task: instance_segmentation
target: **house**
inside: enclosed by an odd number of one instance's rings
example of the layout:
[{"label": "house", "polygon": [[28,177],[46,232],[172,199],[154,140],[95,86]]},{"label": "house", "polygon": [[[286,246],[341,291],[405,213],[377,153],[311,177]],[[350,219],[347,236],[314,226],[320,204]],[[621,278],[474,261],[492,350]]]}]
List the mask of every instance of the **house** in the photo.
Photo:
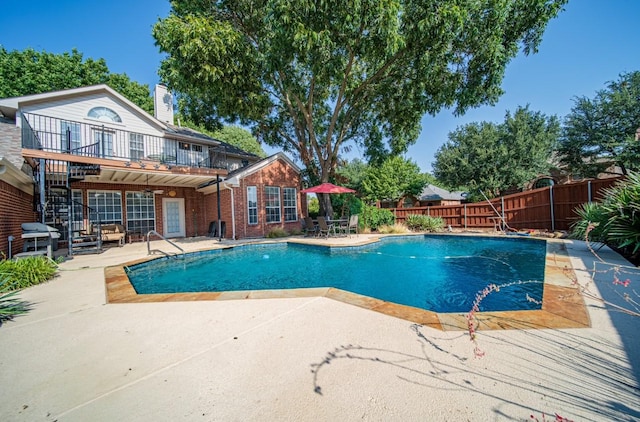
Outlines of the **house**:
[{"label": "house", "polygon": [[0,210],[3,216],[0,226],[0,250],[8,254],[9,236],[13,236],[12,253],[22,251],[21,222],[39,221],[58,228],[61,233],[60,241],[72,246],[69,252],[101,247],[97,229],[100,225],[117,224],[125,226],[127,242],[143,239],[152,229],[165,238],[202,236],[209,234],[212,221],[222,220],[226,225],[225,238],[264,236],[273,228],[299,229],[302,212],[299,191],[301,184],[300,169],[282,152],[264,159],[193,130],[173,124],[173,97],[163,85],[155,88],[155,113],[153,117],[107,85],[97,85],[0,100]]},{"label": "house", "polygon": [[466,198],[466,193],[457,191],[451,192],[431,184],[427,184],[421,193],[419,197],[409,196],[406,197],[397,203],[385,201],[380,203],[380,208],[401,208],[424,207],[447,205],[457,205],[462,203]]}]

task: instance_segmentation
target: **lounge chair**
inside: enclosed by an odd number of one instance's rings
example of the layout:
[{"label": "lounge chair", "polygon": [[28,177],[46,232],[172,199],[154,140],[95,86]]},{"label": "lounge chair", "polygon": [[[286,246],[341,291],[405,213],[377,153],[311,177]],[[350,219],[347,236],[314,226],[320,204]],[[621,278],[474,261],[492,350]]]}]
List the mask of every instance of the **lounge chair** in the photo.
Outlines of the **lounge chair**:
[{"label": "lounge chair", "polygon": [[313,221],[311,217],[304,217],[304,228],[305,236],[316,236],[317,234],[317,227],[315,223]]},{"label": "lounge chair", "polygon": [[336,234],[334,225],[332,224],[328,224],[325,218],[325,217],[320,216],[317,218],[318,228],[318,233],[319,237],[324,235],[327,239],[331,233]]}]

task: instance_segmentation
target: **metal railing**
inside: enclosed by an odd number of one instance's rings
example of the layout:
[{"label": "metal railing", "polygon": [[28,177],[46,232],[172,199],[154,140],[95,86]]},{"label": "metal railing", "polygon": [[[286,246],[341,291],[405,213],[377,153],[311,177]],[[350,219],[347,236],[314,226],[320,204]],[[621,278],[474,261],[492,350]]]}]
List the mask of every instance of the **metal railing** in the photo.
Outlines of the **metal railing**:
[{"label": "metal railing", "polygon": [[77,155],[137,162],[149,161],[167,165],[223,169],[230,169],[225,145],[219,146],[181,140],[128,131],[98,121],[90,123],[67,120],[30,113],[23,113],[21,117],[22,121],[22,146],[26,148]]},{"label": "metal railing", "polygon": [[157,249],[152,250],[150,247],[150,236],[153,234],[165,241],[179,250],[180,250],[183,260],[185,257],[185,253],[183,249],[154,230],[150,230],[147,234],[147,243],[148,255],[152,255],[152,252],[159,252],[163,254],[168,257],[176,257],[177,254],[172,255],[164,251]]}]

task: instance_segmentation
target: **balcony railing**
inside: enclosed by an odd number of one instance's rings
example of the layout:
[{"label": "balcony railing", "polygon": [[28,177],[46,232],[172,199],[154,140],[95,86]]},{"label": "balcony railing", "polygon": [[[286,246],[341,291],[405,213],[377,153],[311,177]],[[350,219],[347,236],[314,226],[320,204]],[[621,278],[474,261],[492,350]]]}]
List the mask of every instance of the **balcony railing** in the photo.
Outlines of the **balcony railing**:
[{"label": "balcony railing", "polygon": [[22,146],[25,148],[76,155],[136,162],[141,161],[151,161],[174,166],[198,167],[229,170],[230,166],[224,146],[217,146],[156,136],[119,129],[96,122],[89,123],[72,121],[29,113],[22,113]]}]

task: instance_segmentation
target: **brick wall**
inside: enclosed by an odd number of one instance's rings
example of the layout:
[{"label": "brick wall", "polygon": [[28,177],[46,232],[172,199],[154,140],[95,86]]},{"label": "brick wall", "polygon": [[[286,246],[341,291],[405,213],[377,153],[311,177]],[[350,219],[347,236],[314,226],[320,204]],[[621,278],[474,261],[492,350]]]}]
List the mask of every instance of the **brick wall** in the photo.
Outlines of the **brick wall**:
[{"label": "brick wall", "polygon": [[[281,228],[289,232],[301,229],[300,217],[302,214],[300,189],[301,181],[300,174],[294,169],[282,160],[277,160],[260,171],[247,176],[242,180],[240,188],[236,190],[237,196],[244,199],[241,210],[236,205],[236,212],[238,216],[242,214],[242,220],[237,222],[238,232],[242,232],[245,237],[261,237],[266,236],[269,232],[275,228]],[[297,193],[297,212],[298,220],[290,222],[284,222],[284,216],[282,211],[282,221],[278,223],[266,223],[265,198],[265,186],[276,186],[281,188],[281,208],[282,206],[282,188],[295,188]],[[246,191],[248,186],[256,186],[258,199],[258,225],[248,225],[247,221],[246,198]]]},{"label": "brick wall", "polygon": [[8,241],[8,236],[13,236],[12,248],[11,255],[21,252],[23,245],[21,223],[39,221],[37,214],[33,212],[33,197],[5,182],[0,180],[0,250],[7,257],[9,256]]},{"label": "brick wall", "polygon": [[[187,237],[200,236],[206,235],[208,230],[208,218],[206,214],[205,200],[205,196],[201,193],[192,188],[184,187],[176,187],[157,185],[150,185],[148,189],[157,190],[164,190],[163,194],[154,194],[155,202],[156,231],[163,235],[163,219],[162,198],[180,198],[184,199],[185,209],[185,233]],[[131,185],[79,182],[72,184],[72,189],[82,189],[85,203],[87,205],[87,190],[113,190],[122,192],[123,206],[123,224],[126,224],[126,192],[134,191],[138,192],[147,188],[147,185]],[[170,192],[175,192],[175,196],[170,196]]]}]

